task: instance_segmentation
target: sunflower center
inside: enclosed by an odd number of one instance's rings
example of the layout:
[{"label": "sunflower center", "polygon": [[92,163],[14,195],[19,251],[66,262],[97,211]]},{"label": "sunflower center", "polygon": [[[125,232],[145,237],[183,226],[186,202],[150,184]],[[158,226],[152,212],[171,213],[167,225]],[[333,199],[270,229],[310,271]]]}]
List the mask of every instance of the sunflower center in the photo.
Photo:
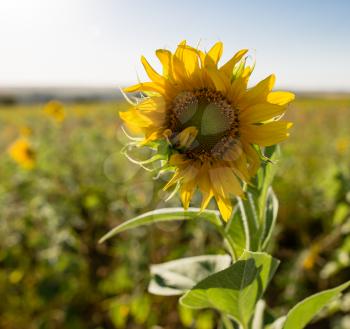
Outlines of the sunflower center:
[{"label": "sunflower center", "polygon": [[175,136],[188,127],[195,127],[198,132],[196,139],[191,146],[191,148],[185,152],[189,155],[197,156],[201,154],[209,156],[222,155],[226,148],[231,146],[231,144],[237,141],[239,137],[239,121],[238,110],[233,108],[230,102],[218,91],[203,88],[182,93],[175,98],[168,109],[168,127],[173,132]]}]

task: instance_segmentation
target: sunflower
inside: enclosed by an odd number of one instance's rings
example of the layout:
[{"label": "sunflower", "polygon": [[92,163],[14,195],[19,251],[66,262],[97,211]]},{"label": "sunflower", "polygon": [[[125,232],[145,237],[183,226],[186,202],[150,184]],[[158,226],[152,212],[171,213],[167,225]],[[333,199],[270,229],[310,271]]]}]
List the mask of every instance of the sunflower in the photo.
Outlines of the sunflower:
[{"label": "sunflower", "polygon": [[184,40],[178,46],[174,54],[165,49],[156,49],[156,54],[162,65],[163,70],[162,74],[155,71],[143,56],[141,61],[151,81],[139,83],[123,90],[127,93],[141,92],[142,97],[137,99],[128,111],[120,112],[120,116],[130,131],[143,134],[141,145],[168,145],[166,165],[175,172],[164,188],[167,189],[174,185],[178,187],[184,208],[188,208],[194,193],[198,190],[202,193],[201,209],[205,208],[214,196],[224,221],[229,219],[233,210],[232,198],[244,196],[244,187],[257,172],[261,161],[260,148],[280,143],[289,136],[290,122],[279,120],[285,112],[287,104],[295,98],[292,93],[281,91],[272,92],[276,77],[272,74],[250,89],[247,84],[254,67],[246,64],[248,49],[240,50],[222,66],[218,66],[223,50],[223,44],[219,41],[207,52],[191,47]]},{"label": "sunflower", "polygon": [[55,100],[51,100],[53,101],[50,101],[45,105],[43,110],[46,115],[52,118],[52,119],[58,123],[60,123],[64,121],[65,117],[65,112],[64,107],[61,102]]},{"label": "sunflower", "polygon": [[19,138],[13,143],[9,146],[8,151],[8,152],[12,159],[25,169],[32,169],[35,165],[35,152],[33,148],[29,142],[26,138]]}]

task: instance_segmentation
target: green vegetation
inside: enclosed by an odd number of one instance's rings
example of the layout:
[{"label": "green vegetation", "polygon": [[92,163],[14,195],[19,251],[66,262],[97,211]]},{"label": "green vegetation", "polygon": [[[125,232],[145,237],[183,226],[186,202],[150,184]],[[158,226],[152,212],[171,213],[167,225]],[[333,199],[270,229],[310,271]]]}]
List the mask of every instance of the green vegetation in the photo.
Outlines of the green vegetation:
[{"label": "green vegetation", "polygon": [[[126,232],[100,245],[97,241],[113,227],[127,219],[153,209],[163,207],[166,202],[159,204],[162,182],[150,179],[151,174],[132,164],[119,153],[126,138],[119,127],[117,112],[125,108],[125,104],[100,103],[96,104],[70,104],[65,106],[66,119],[60,124],[43,114],[43,106],[8,106],[0,109],[0,297],[0,329],[79,329],[150,328],[156,325],[166,328],[214,328],[218,314],[207,311],[193,311],[183,307],[179,309],[176,298],[154,296],[145,292],[150,278],[148,263],[156,264],[179,258],[220,252],[222,244],[218,235],[210,229],[210,221],[164,222]],[[350,279],[350,131],[350,97],[318,97],[312,98],[300,97],[289,109],[288,116],[294,123],[290,140],[282,145],[282,154],[274,187],[280,202],[277,233],[273,238],[272,254],[282,262],[266,294],[271,299],[266,302],[282,314],[303,298],[319,291],[332,288]],[[349,329],[350,293],[321,312],[317,321],[307,328]],[[31,143],[36,155],[36,166],[31,170],[23,169],[8,156],[6,149],[21,135],[21,131]],[[179,200],[175,197],[168,202],[167,206],[180,206]]]}]

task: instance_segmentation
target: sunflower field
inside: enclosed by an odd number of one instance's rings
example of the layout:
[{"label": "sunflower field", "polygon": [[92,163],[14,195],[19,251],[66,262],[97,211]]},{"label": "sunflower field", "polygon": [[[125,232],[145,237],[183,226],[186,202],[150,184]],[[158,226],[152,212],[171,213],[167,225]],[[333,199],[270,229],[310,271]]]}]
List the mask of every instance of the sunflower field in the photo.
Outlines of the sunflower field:
[{"label": "sunflower field", "polygon": [[[211,224],[204,221],[186,221],[162,222],[132,230],[99,244],[98,240],[113,227],[144,212],[165,207],[181,207],[181,201],[177,195],[166,202],[162,188],[167,181],[153,179],[154,174],[144,170],[120,155],[126,141],[117,112],[127,110],[128,106],[125,102],[65,103],[55,101],[45,104],[1,105],[0,113],[0,329],[38,329],[191,328],[207,329],[216,328],[220,321],[218,312],[211,310],[194,310],[178,303],[176,297],[156,296],[146,291],[150,278],[148,264],[157,264],[179,258],[208,254],[223,254],[220,235],[211,229]],[[286,119],[295,122],[289,140],[281,145],[281,154],[273,187],[279,198],[279,209],[276,226],[268,251],[282,261],[269,287],[265,299],[268,306],[264,316],[276,318],[311,294],[337,286],[350,280],[350,138],[349,130],[350,112],[350,99],[347,95],[327,94],[299,94],[288,110]],[[350,293],[345,293],[321,311],[306,328],[350,329]],[[215,204],[209,203],[209,208],[214,210]]]}]

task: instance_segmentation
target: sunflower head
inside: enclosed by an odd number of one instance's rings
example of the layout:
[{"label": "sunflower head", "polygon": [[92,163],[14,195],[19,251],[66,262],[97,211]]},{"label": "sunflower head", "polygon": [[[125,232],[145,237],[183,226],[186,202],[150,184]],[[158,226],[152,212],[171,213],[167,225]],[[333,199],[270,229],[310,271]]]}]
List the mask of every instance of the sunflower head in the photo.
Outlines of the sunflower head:
[{"label": "sunflower head", "polygon": [[35,165],[35,151],[29,142],[26,138],[18,138],[14,143],[9,146],[8,151],[9,154],[13,160],[21,166],[26,169],[32,169]]},{"label": "sunflower head", "polygon": [[240,50],[225,64],[218,66],[223,50],[223,44],[219,41],[206,53],[181,41],[174,54],[164,49],[157,49],[156,54],[162,65],[163,73],[157,73],[143,56],[141,60],[150,80],[124,89],[125,92],[141,92],[142,97],[130,102],[134,105],[127,111],[119,114],[131,132],[141,133],[143,137],[139,145],[151,146],[164,155],[163,160],[164,169],[170,169],[174,172],[165,189],[175,186],[179,189],[182,202],[185,208],[189,207],[190,202],[197,189],[202,193],[202,208],[206,207],[210,200],[214,197],[224,220],[228,220],[232,212],[232,197],[244,195],[244,184],[249,182],[260,166],[260,148],[276,144],[286,139],[292,123],[279,120],[285,112],[287,104],[295,98],[292,93],[282,91],[272,92],[275,76],[271,75],[252,88],[248,88],[248,80],[254,68],[246,64],[247,49]]},{"label": "sunflower head", "polygon": [[43,110],[46,115],[52,118],[55,122],[60,123],[64,121],[65,117],[65,112],[63,104],[58,101],[52,100],[45,105]]}]

